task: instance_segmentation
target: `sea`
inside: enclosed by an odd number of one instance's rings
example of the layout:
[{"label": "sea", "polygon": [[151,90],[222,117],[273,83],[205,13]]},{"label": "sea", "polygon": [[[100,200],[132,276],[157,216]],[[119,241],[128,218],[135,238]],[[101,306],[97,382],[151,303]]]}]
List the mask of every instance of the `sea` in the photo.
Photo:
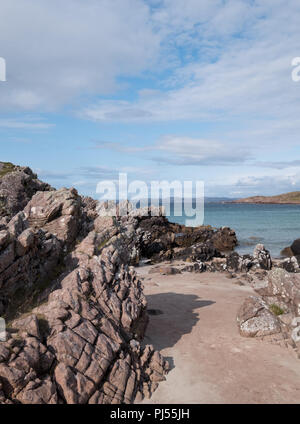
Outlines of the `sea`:
[{"label": "sea", "polygon": [[[270,251],[273,257],[279,258],[281,250],[290,245],[295,239],[300,238],[300,205],[266,204],[243,204],[225,203],[222,202],[218,203],[205,203],[204,208],[204,225],[210,225],[213,227],[218,227],[227,226],[235,230],[239,244],[235,250],[241,254],[251,254],[256,244],[261,243]],[[191,218],[184,216],[173,216],[172,209],[168,220],[182,224],[186,224],[186,220]]]}]

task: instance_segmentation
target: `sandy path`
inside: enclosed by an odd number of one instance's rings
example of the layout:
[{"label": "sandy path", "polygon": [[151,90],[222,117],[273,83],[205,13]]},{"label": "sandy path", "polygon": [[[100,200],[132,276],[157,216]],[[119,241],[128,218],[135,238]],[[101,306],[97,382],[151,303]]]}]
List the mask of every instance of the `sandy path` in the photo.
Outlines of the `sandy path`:
[{"label": "sandy path", "polygon": [[235,321],[236,313],[244,298],[253,293],[251,288],[237,285],[234,280],[230,280],[220,273],[205,273],[201,274],[187,273],[171,276],[162,276],[158,274],[147,275],[149,267],[142,267],[137,269],[140,275],[145,277],[144,283],[150,309],[160,310],[162,314],[150,316],[150,321],[144,342],[154,345],[169,361],[172,367],[166,381],[161,383],[151,399],[143,402],[146,403],[300,403],[300,360],[296,358],[285,348],[255,339],[243,338],[239,335]]}]

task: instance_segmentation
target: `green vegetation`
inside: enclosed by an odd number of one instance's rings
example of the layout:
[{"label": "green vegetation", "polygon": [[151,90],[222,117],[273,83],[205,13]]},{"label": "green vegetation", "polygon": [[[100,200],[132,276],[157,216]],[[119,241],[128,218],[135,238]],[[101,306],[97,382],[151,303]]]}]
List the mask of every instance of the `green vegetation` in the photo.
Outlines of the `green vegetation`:
[{"label": "green vegetation", "polygon": [[277,305],[275,304],[271,304],[269,308],[274,315],[278,316],[284,314],[284,310]]},{"label": "green vegetation", "polygon": [[97,246],[97,252],[100,252],[104,246],[108,243],[109,239],[107,239],[105,240]]},{"label": "green vegetation", "polygon": [[9,162],[0,162],[0,178],[11,172],[13,172],[16,168],[17,167],[13,164]]}]

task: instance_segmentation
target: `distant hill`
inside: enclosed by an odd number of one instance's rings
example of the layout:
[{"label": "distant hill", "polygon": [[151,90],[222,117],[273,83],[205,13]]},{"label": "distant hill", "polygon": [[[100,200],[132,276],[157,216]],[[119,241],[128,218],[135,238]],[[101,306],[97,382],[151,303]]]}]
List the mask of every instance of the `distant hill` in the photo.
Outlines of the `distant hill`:
[{"label": "distant hill", "polygon": [[265,204],[300,204],[300,191],[294,191],[296,192],[291,192],[273,196],[254,196],[246,198],[238,199],[231,202],[232,203],[244,203]]}]

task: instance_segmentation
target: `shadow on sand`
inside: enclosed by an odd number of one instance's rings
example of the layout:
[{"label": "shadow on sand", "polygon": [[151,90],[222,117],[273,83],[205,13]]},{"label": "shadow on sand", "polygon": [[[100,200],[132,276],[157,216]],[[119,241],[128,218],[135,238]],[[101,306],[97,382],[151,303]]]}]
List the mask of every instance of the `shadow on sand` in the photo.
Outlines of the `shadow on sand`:
[{"label": "shadow on sand", "polygon": [[148,304],[148,309],[153,311],[157,310],[161,313],[156,314],[152,312],[149,318],[150,318],[144,341],[148,344],[152,344],[156,350],[160,350],[174,346],[183,335],[191,332],[193,327],[199,319],[198,313],[194,311],[200,308],[209,306],[215,303],[214,301],[204,300],[195,295],[185,294],[171,293],[161,293],[147,296]]}]

